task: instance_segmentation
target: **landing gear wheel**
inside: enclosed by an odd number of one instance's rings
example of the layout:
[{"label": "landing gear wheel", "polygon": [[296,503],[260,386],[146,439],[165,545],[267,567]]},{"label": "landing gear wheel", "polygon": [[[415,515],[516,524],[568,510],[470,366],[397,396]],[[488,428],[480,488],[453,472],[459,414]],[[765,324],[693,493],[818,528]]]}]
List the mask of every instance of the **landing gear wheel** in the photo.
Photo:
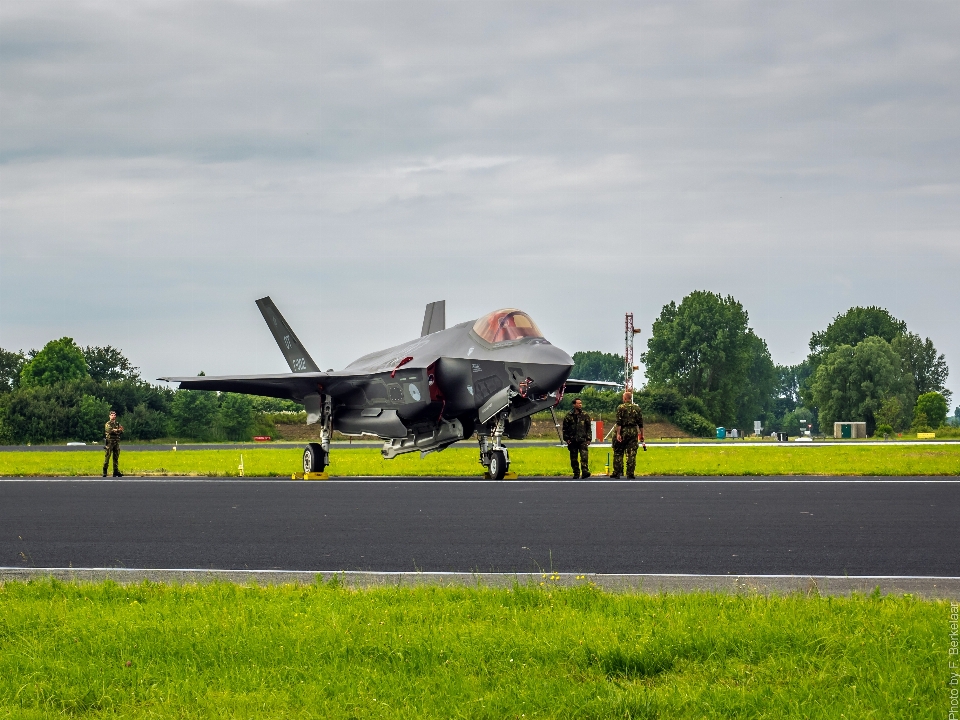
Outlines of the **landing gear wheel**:
[{"label": "landing gear wheel", "polygon": [[507,464],[504,452],[499,450],[495,450],[491,452],[490,458],[489,471],[491,479],[496,480],[503,480],[507,471]]},{"label": "landing gear wheel", "polygon": [[316,473],[323,472],[325,467],[328,465],[327,456],[322,447],[319,443],[310,443],[305,449],[303,455],[303,469],[305,473]]}]

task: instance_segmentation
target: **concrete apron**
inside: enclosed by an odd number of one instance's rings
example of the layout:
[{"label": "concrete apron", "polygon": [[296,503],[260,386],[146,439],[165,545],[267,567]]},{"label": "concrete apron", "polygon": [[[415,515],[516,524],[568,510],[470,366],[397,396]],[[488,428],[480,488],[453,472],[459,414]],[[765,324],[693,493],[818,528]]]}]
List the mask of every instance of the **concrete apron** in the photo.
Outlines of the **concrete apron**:
[{"label": "concrete apron", "polygon": [[83,568],[7,568],[0,568],[0,583],[51,578],[64,582],[96,582],[112,580],[120,584],[147,581],[178,584],[224,582],[259,585],[308,584],[335,580],[352,589],[370,589],[386,587],[447,586],[465,587],[510,588],[515,584],[537,587],[570,587],[590,585],[609,592],[654,594],[667,593],[710,592],[736,594],[782,595],[796,593],[815,595],[849,596],[854,593],[868,594],[878,588],[882,594],[903,595],[910,594],[929,599],[960,599],[960,577],[834,576],[764,575],[607,574],[575,573],[513,573],[401,572],[246,570]]}]

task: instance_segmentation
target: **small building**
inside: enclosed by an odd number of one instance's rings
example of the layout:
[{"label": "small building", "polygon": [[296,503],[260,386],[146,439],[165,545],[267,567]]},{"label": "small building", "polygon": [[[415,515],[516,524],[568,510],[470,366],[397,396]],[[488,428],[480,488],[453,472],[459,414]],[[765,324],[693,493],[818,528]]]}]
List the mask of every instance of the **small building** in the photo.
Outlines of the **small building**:
[{"label": "small building", "polygon": [[848,439],[867,438],[866,426],[866,422],[834,422],[834,439]]}]

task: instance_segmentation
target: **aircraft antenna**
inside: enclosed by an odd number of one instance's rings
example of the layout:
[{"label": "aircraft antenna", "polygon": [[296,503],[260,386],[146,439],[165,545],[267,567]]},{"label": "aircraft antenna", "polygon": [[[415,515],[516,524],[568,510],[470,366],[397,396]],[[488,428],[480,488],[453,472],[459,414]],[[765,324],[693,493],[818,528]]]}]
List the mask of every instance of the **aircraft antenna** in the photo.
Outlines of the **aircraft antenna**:
[{"label": "aircraft antenna", "polygon": [[625,316],[625,355],[624,359],[625,363],[625,382],[624,389],[632,392],[634,388],[633,376],[635,371],[639,369],[638,365],[634,365],[634,335],[640,333],[640,330],[634,328],[634,316],[632,312],[628,312]]}]

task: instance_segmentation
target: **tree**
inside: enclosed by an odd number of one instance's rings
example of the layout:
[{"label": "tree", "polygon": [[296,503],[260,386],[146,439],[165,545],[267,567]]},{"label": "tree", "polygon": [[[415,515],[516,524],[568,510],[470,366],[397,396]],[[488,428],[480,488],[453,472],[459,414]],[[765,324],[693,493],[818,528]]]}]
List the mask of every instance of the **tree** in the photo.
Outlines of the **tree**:
[{"label": "tree", "polygon": [[869,337],[855,346],[841,345],[825,356],[816,371],[811,386],[814,401],[819,410],[820,427],[828,427],[838,421],[866,421],[867,432],[872,435],[876,425],[876,415],[885,399],[896,396],[903,398],[907,391],[901,359],[888,342],[878,337]]},{"label": "tree", "polygon": [[798,366],[792,366],[776,365],[776,385],[773,411],[776,416],[782,418],[786,413],[794,410],[802,402],[799,395],[800,387],[798,376],[795,370]]},{"label": "tree", "polygon": [[880,337],[889,343],[897,336],[907,332],[906,323],[895,318],[885,309],[876,306],[864,307],[854,307],[842,314],[837,315],[824,332],[814,332],[808,345],[812,354],[822,356],[842,345],[855,346],[869,337]]},{"label": "tree", "polygon": [[941,393],[933,392],[929,392],[921,395],[917,399],[914,411],[915,418],[922,414],[924,415],[927,423],[931,428],[937,428],[945,424],[947,415],[948,407],[946,400]]},{"label": "tree", "polygon": [[808,384],[812,366],[808,359],[798,364],[790,366],[775,365],[776,381],[772,402],[765,425],[766,429],[788,431],[783,425],[788,414],[796,411],[804,402],[802,394],[804,387]]},{"label": "tree", "polygon": [[891,342],[891,346],[901,356],[908,372],[912,375],[915,393],[919,396],[928,393],[940,393],[948,403],[952,394],[945,387],[949,371],[943,354],[938,354],[930,338],[922,340],[919,335],[912,333],[905,333],[894,338]]},{"label": "tree", "polygon": [[60,339],[48,342],[33,358],[24,364],[20,374],[20,384],[26,387],[45,386],[82,379],[87,376],[87,368],[83,353],[72,338],[64,337]]},{"label": "tree", "polygon": [[122,379],[104,383],[92,383],[88,392],[106,401],[120,415],[125,415],[133,412],[136,407],[143,405],[156,412],[169,413],[174,391],[161,387],[152,385],[138,378],[126,377]]},{"label": "tree", "polygon": [[99,382],[106,382],[138,377],[139,368],[133,366],[120,350],[109,345],[104,347],[88,346],[82,350],[90,377]]},{"label": "tree", "polygon": [[882,401],[879,409],[875,414],[875,418],[877,423],[877,427],[886,426],[890,427],[890,432],[902,430],[904,426],[904,407],[901,401],[898,397],[890,397]]},{"label": "tree", "polygon": [[807,407],[798,407],[796,410],[788,412],[784,415],[781,423],[782,431],[790,435],[799,436],[802,430],[807,430],[809,425],[813,425],[814,415]]},{"label": "tree", "polygon": [[774,407],[774,396],[779,378],[766,343],[751,330],[747,331],[747,347],[749,354],[749,360],[746,370],[745,381],[738,396],[737,421],[740,427],[752,427],[754,420],[765,420]]},{"label": "tree", "polygon": [[[0,442],[21,443],[57,442],[65,440],[99,440],[103,435],[103,425],[111,408],[119,413],[127,431],[124,436],[133,439],[149,439],[166,436],[173,391],[150,385],[137,377],[127,359],[111,347],[80,350],[70,338],[62,338],[26,355],[0,351],[0,360],[8,370],[5,384],[0,381]],[[95,371],[100,378],[91,377],[86,373],[86,357],[107,359]],[[110,372],[111,367],[127,373],[117,379],[118,372]],[[19,364],[19,376],[13,375]]]},{"label": "tree", "polygon": [[[89,402],[84,408],[82,384],[79,380],[72,382],[21,387],[14,391],[0,396],[0,423],[6,441],[17,444],[54,442],[65,439],[89,440],[90,428],[82,423],[90,417],[82,415],[84,410],[90,410]],[[100,420],[100,437],[106,417]]]},{"label": "tree", "polygon": [[303,405],[294,401],[290,400],[261,396],[250,396],[251,401],[255,412],[263,414],[268,413],[294,412],[293,413],[303,412]]},{"label": "tree", "polygon": [[598,351],[586,351],[573,353],[574,366],[569,377],[585,380],[594,380],[623,383],[625,371],[625,362],[623,357],[615,354]]},{"label": "tree", "polygon": [[200,391],[180,390],[175,393],[171,406],[171,418],[174,432],[177,436],[199,440],[209,440],[214,438],[218,416],[218,405],[216,393],[208,391]]},{"label": "tree", "polygon": [[683,299],[679,306],[672,302],[664,306],[658,319],[654,322],[652,335],[647,344],[647,351],[641,357],[646,366],[646,374],[650,384],[676,387],[682,395],[697,397],[703,401],[712,422],[725,425],[734,423],[741,409],[739,398],[749,387],[751,366],[758,354],[758,345],[750,336],[747,313],[736,299],[704,291],[695,291]]},{"label": "tree", "polygon": [[8,351],[0,348],[0,393],[10,392],[19,386],[19,376],[26,359],[22,351],[18,352]]},{"label": "tree", "polygon": [[164,413],[156,410],[143,403],[133,408],[133,410],[122,417],[126,435],[131,439],[151,440],[166,437],[168,433],[168,416]]},{"label": "tree", "polygon": [[227,439],[237,441],[250,439],[255,420],[253,405],[248,395],[232,393],[223,393],[220,397],[220,406],[219,411],[220,426]]},{"label": "tree", "polygon": [[74,435],[74,439],[86,442],[102,440],[104,436],[104,426],[109,418],[110,407],[105,401],[90,395],[84,394],[80,399],[76,429]]},{"label": "tree", "polygon": [[[869,337],[878,337],[889,343],[899,336],[907,332],[906,323],[894,317],[885,309],[877,306],[863,307],[856,306],[836,316],[824,331],[813,333],[809,342],[810,354],[807,360],[810,370],[809,376],[800,386],[800,393],[804,404],[815,407],[816,403],[813,398],[812,385],[816,371],[826,355],[842,345],[854,347]],[[914,401],[910,398],[905,406],[912,407]]]},{"label": "tree", "polygon": [[565,412],[572,410],[574,399],[581,399],[585,411],[593,417],[600,418],[604,415],[611,417],[622,400],[622,395],[619,391],[598,389],[588,386],[578,394],[565,394],[558,409]]},{"label": "tree", "polygon": [[647,386],[635,394],[635,401],[645,413],[652,413],[660,416],[669,419],[684,408],[684,398],[677,388],[669,386]]}]

